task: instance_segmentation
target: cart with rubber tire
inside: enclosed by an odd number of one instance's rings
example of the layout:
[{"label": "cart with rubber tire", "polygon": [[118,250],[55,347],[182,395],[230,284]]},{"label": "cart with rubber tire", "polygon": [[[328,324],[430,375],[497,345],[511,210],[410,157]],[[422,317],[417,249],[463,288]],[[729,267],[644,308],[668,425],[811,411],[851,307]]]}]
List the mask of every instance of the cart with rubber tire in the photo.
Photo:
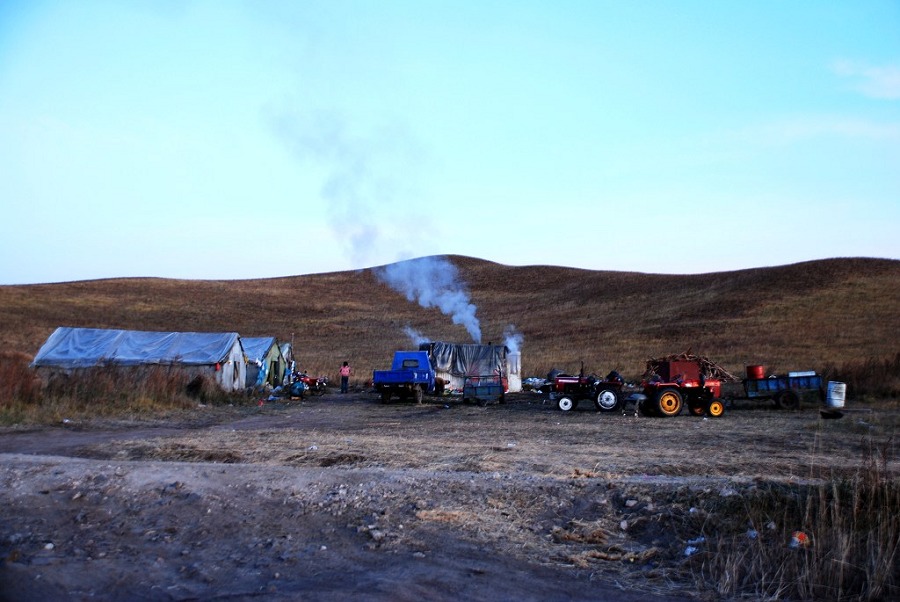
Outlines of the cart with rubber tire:
[{"label": "cart with rubber tire", "polygon": [[495,375],[487,376],[468,376],[464,378],[463,393],[463,399],[464,403],[475,402],[482,406],[486,405],[490,402],[505,403],[505,396],[506,390],[502,378]]},{"label": "cart with rubber tire", "polygon": [[805,371],[803,372],[789,372],[787,376],[772,376],[765,378],[746,378],[742,380],[744,395],[743,399],[754,400],[772,400],[779,409],[799,410],[803,398],[811,394],[816,394],[821,402],[825,396],[822,377],[813,371]]}]

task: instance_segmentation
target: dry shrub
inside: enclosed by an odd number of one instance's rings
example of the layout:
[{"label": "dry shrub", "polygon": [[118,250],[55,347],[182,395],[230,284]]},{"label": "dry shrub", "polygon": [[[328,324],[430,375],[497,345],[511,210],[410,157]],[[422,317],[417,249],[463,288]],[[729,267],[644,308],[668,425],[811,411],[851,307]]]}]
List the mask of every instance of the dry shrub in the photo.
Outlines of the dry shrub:
[{"label": "dry shrub", "polygon": [[823,377],[827,380],[845,382],[856,398],[881,399],[889,398],[894,399],[900,398],[900,351],[891,358],[872,358],[859,362],[846,362],[840,366],[829,364],[822,371]]},{"label": "dry shrub", "polygon": [[[857,474],[851,477],[830,479],[820,483],[799,486],[771,485],[743,498],[741,508],[719,508],[710,514],[734,518],[732,524],[706,525],[707,532],[719,531],[711,537],[709,551],[691,558],[698,585],[723,597],[765,599],[876,601],[900,597],[900,514],[900,483],[887,472],[892,440],[877,450],[869,445]],[[807,545],[791,546],[792,535],[797,530],[807,535]],[[748,524],[755,536],[748,536]]]},{"label": "dry shrub", "polygon": [[0,352],[0,407],[9,407],[14,404],[32,404],[40,400],[40,382],[30,365],[30,358],[26,354],[15,352]]},{"label": "dry shrub", "polygon": [[52,372],[47,375],[40,406],[50,419],[65,415],[69,417],[77,415],[107,416],[122,414],[150,414],[161,411],[194,407],[198,401],[205,403],[231,402],[243,400],[238,394],[230,394],[222,390],[211,377],[175,366],[158,365],[130,367],[123,367],[112,364],[104,364],[85,369],[79,369],[68,372]]}]

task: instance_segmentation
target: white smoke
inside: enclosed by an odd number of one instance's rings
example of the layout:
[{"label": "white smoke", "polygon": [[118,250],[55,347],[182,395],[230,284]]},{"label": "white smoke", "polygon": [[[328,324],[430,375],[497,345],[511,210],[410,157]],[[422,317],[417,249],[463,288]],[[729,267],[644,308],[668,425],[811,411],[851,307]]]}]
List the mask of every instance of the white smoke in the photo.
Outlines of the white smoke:
[{"label": "white smoke", "polygon": [[409,337],[413,344],[416,349],[422,344],[430,342],[430,339],[421,333],[417,330],[408,325],[404,327],[405,334]]},{"label": "white smoke", "polygon": [[445,257],[433,256],[398,262],[376,270],[376,276],[395,290],[405,295],[409,301],[416,301],[424,308],[437,307],[444,314],[450,316],[453,323],[464,326],[472,338],[477,343],[481,343],[481,332],[480,323],[476,315],[476,306],[470,302],[469,294],[459,277],[457,267]]},{"label": "white smoke", "polygon": [[524,335],[517,331],[514,325],[509,324],[504,330],[503,336],[504,338],[504,345],[508,348],[511,353],[519,353],[524,342]]},{"label": "white smoke", "polygon": [[[428,217],[407,210],[387,228],[377,218],[379,211],[415,194],[415,182],[420,152],[412,136],[401,127],[390,127],[362,135],[353,132],[347,120],[337,112],[316,112],[304,113],[280,112],[271,116],[271,127],[300,161],[322,168],[324,179],[319,193],[328,211],[327,216],[329,228],[345,246],[346,252],[353,265],[365,265],[384,248],[396,245],[396,241],[386,237],[397,225],[397,220],[416,219],[420,232],[432,228]],[[404,232],[416,231],[411,228]]]}]

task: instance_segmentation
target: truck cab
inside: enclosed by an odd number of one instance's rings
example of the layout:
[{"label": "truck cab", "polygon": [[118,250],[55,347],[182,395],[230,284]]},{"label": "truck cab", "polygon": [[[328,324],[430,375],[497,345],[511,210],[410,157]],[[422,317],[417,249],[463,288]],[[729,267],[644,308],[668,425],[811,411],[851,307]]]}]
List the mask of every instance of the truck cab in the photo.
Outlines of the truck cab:
[{"label": "truck cab", "polygon": [[394,356],[390,370],[374,370],[373,375],[373,385],[380,395],[382,402],[388,402],[395,393],[402,401],[413,396],[417,403],[421,403],[425,393],[433,393],[435,388],[435,373],[427,353],[423,351],[396,351]]}]

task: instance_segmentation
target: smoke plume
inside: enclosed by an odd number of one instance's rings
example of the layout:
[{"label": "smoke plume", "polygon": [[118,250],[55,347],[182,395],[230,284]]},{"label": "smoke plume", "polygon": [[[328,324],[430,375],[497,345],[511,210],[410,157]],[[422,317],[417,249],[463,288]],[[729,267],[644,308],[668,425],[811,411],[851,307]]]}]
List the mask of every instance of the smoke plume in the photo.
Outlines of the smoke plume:
[{"label": "smoke plume", "polygon": [[517,331],[514,325],[509,324],[504,330],[503,336],[504,338],[504,345],[508,348],[511,353],[516,353],[521,351],[521,347],[524,342],[524,335]]},{"label": "smoke plume", "polygon": [[453,324],[463,325],[476,343],[481,343],[481,330],[479,320],[476,316],[476,306],[470,302],[469,295],[458,275],[457,267],[445,257],[435,256],[398,262],[376,270],[377,277],[397,291],[405,295],[409,301],[415,301],[425,308],[437,307],[442,313],[451,317]]},{"label": "smoke plume", "polygon": [[408,325],[403,328],[405,333],[410,339],[415,348],[417,348],[422,344],[430,342],[430,339],[421,333],[417,330]]},{"label": "smoke plume", "polygon": [[[398,242],[390,238],[390,233],[414,218],[420,231],[430,227],[428,218],[410,210],[395,212],[390,227],[386,227],[380,217],[395,203],[414,196],[418,158],[421,154],[413,137],[403,127],[389,127],[364,135],[354,133],[346,119],[336,112],[319,112],[301,113],[284,112],[272,114],[271,121],[273,130],[300,161],[311,167],[321,169],[324,178],[319,193],[327,209],[328,226],[343,244],[348,257],[354,265],[364,265],[389,246],[395,248]],[[403,227],[405,233],[419,231]]]}]

